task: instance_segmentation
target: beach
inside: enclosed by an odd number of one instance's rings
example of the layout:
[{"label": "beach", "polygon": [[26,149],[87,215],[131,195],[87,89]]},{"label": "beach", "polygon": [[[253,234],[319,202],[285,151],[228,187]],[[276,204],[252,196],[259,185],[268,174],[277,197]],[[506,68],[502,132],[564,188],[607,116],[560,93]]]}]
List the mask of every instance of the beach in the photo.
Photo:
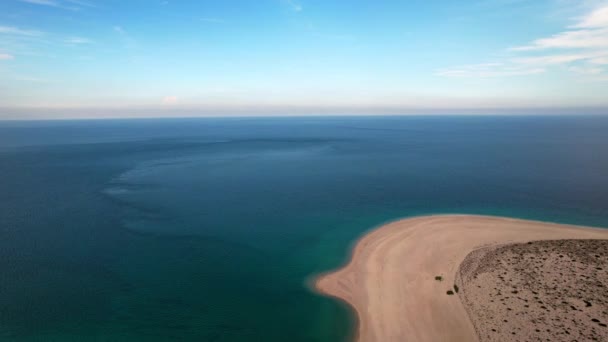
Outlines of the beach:
[{"label": "beach", "polygon": [[[406,219],[388,224],[372,231],[360,239],[354,247],[352,257],[348,264],[337,271],[321,275],[315,282],[316,289],[322,293],[342,300],[350,304],[357,313],[358,320],[356,335],[357,341],[467,341],[504,340],[506,335],[516,339],[513,335],[529,336],[527,329],[541,330],[532,324],[517,326],[518,331],[504,329],[506,311],[515,311],[522,322],[527,322],[527,313],[519,309],[531,304],[522,299],[507,310],[506,304],[492,312],[487,311],[493,297],[482,294],[488,292],[483,286],[488,286],[502,294],[500,286],[513,286],[507,282],[499,285],[491,275],[492,269],[484,270],[490,256],[500,248],[506,253],[513,253],[520,243],[557,240],[585,240],[608,239],[608,230],[507,218],[465,215],[440,215]],[[578,241],[580,248],[566,248],[555,241],[544,247],[531,244],[534,250],[521,250],[518,255],[541,256],[541,260],[547,264],[535,276],[534,280],[542,287],[555,280],[558,273],[564,279],[569,276],[560,267],[545,267],[559,265],[561,261],[552,259],[554,255],[564,255],[563,248],[571,252],[570,263],[580,263],[578,277],[588,277],[590,281],[598,281],[594,277],[603,277],[605,270],[590,269],[586,271],[583,266],[589,264],[588,260],[575,257],[577,253],[590,253],[594,250],[583,248],[590,242]],[[580,334],[605,334],[605,317],[589,318],[593,332],[581,330]],[[594,312],[580,314],[605,316],[604,303],[595,303]],[[536,291],[536,301],[556,301],[549,293]],[[522,270],[515,261],[502,267],[512,267],[507,274]],[[562,318],[558,309],[551,313],[553,320]],[[572,303],[562,300],[572,310],[582,310]],[[502,322],[499,328],[489,327],[488,322]],[[552,256],[543,261],[542,254]],[[551,288],[558,289],[558,284],[551,284]],[[487,331],[499,334],[489,336]],[[577,296],[581,290],[575,289]]]}]

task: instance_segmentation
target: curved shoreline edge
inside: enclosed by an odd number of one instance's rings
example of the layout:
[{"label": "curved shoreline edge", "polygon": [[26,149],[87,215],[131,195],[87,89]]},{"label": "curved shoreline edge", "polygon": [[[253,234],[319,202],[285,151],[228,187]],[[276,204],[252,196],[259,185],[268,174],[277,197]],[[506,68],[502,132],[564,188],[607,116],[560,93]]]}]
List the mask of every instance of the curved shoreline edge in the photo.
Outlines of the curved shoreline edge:
[{"label": "curved shoreline edge", "polygon": [[[446,295],[446,291],[452,289],[461,263],[470,252],[483,247],[530,241],[570,239],[608,239],[608,229],[596,228],[491,216],[465,215],[434,215],[408,218],[388,223],[370,231],[358,239],[351,251],[350,260],[341,268],[318,275],[313,281],[313,287],[318,292],[346,303],[353,309],[356,317],[354,337],[358,341],[399,341],[403,340],[424,341],[477,341],[478,337],[467,310],[457,295]],[[435,276],[442,276],[442,281],[435,280]]]}]

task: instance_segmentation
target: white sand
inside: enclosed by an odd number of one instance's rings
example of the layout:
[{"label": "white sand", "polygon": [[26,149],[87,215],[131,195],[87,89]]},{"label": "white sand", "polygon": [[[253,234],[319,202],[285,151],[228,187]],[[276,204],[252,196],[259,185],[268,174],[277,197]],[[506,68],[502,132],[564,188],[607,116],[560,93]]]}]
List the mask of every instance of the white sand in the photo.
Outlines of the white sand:
[{"label": "white sand", "polygon": [[[359,321],[356,340],[365,342],[422,341],[478,341],[477,335],[465,308],[458,295],[447,296],[446,291],[452,289],[459,266],[466,256],[476,248],[513,242],[559,239],[608,239],[608,230],[504,218],[466,215],[441,215],[407,219],[385,225],[363,237],[356,245],[350,263],[340,270],[320,276],[315,283],[316,288],[323,293],[340,298],[351,304],[357,313]],[[434,280],[437,275],[443,276],[443,281]]]}]

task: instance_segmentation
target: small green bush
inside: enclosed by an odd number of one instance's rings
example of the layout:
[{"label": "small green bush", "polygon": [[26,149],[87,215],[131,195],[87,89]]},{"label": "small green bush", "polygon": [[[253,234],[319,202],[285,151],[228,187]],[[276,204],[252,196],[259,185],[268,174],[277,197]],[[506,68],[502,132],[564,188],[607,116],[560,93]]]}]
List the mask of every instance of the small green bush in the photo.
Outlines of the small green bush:
[{"label": "small green bush", "polygon": [[458,286],[454,284],[454,290],[457,294],[459,291],[459,290]]},{"label": "small green bush", "polygon": [[443,279],[443,277],[441,276],[435,276],[435,280],[440,281],[444,280]]},{"label": "small green bush", "polygon": [[452,290],[448,290],[447,293],[447,295],[454,295],[454,292]]}]

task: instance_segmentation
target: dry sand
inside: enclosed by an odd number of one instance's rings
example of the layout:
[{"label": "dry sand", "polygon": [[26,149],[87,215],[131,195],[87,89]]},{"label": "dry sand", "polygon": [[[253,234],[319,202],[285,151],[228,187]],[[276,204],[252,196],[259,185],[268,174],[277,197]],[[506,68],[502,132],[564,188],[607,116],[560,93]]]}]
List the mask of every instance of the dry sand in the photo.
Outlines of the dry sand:
[{"label": "dry sand", "polygon": [[[486,286],[493,288],[497,284],[474,276],[481,274],[479,267],[484,265],[489,251],[494,251],[501,245],[543,240],[584,239],[608,239],[608,230],[495,217],[463,215],[442,215],[407,219],[388,224],[367,234],[356,244],[351,261],[342,269],[320,276],[315,283],[316,288],[323,293],[342,299],[352,305],[358,316],[357,340],[366,342],[421,341],[479,341],[477,330],[482,340],[486,340],[477,325],[489,322],[504,322],[502,311],[497,311],[492,315],[480,311],[492,304],[489,297],[482,297],[475,289],[483,292]],[[512,336],[512,330],[492,328],[502,335],[511,334],[507,340],[520,340]],[[478,253],[472,256],[459,272],[460,265],[470,253],[477,249]],[[449,296],[446,291],[454,291],[454,285],[461,282],[460,292]],[[534,279],[545,285],[553,278],[541,276]],[[600,296],[606,301],[606,288],[602,287]],[[560,272],[556,269],[548,269],[543,273]],[[605,328],[593,321],[596,330]],[[580,269],[584,276],[594,276]],[[519,268],[512,263],[504,267]],[[478,303],[479,307],[471,306],[471,302]],[[442,276],[442,281],[436,280],[436,276]],[[487,283],[476,283],[472,281],[487,281]],[[542,249],[536,252],[541,254],[545,253]],[[526,330],[538,328],[521,327]],[[557,250],[551,253],[565,253]],[[495,340],[506,340],[499,337]]]}]

